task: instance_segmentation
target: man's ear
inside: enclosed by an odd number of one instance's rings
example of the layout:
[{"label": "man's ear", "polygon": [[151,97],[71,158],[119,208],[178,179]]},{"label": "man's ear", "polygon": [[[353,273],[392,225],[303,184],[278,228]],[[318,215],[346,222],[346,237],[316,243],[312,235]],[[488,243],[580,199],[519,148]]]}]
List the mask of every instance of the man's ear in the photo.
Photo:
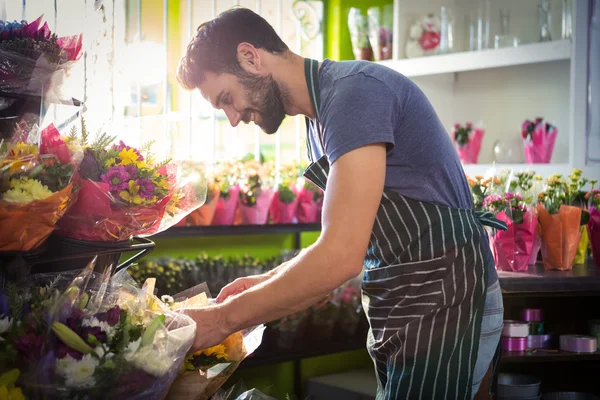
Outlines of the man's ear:
[{"label": "man's ear", "polygon": [[237,52],[237,56],[241,66],[247,72],[254,74],[258,74],[261,69],[261,62],[259,52],[253,45],[243,42],[238,45]]}]

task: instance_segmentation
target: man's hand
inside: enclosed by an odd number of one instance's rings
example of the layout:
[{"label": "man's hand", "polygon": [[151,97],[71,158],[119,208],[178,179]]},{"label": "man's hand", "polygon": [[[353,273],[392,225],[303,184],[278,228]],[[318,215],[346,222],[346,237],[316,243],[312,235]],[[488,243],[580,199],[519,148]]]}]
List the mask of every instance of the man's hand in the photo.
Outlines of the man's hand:
[{"label": "man's hand", "polygon": [[235,280],[227,285],[222,289],[217,297],[217,303],[221,303],[229,297],[239,294],[263,282],[272,276],[269,274],[261,274],[257,275],[239,278]]},{"label": "man's hand", "polygon": [[185,314],[191,317],[196,323],[196,332],[195,337],[190,353],[205,349],[222,343],[232,332],[231,328],[227,326],[225,318],[223,318],[222,309],[221,305],[211,305],[206,307],[189,309],[185,310]]}]

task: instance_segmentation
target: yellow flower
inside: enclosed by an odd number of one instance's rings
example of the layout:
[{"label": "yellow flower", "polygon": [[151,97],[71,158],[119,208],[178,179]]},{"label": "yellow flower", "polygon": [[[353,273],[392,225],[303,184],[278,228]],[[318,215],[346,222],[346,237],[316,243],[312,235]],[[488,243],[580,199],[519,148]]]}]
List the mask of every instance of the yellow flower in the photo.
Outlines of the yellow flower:
[{"label": "yellow flower", "polygon": [[0,400],[26,400],[20,388],[14,386],[20,374],[19,369],[14,369],[7,372],[0,376]]},{"label": "yellow flower", "polygon": [[27,178],[20,178],[18,179],[11,179],[9,184],[11,188],[4,194],[3,199],[10,202],[26,204],[36,200],[42,200],[52,195],[54,193],[38,180]]},{"label": "yellow flower", "polygon": [[137,164],[139,157],[134,150],[134,149],[130,148],[132,149],[122,149],[118,156],[119,157],[121,161],[120,161],[119,165],[128,165],[132,164],[137,165]]},{"label": "yellow flower", "polygon": [[22,158],[25,156],[38,156],[38,150],[37,146],[31,144],[27,144],[23,142],[19,142],[10,150],[10,157],[17,159]]},{"label": "yellow flower", "polygon": [[121,191],[119,195],[120,195],[121,198],[130,203],[137,204],[142,204],[142,199],[139,195],[139,185],[136,185],[135,181],[131,180],[130,180],[128,184],[128,190],[126,191]]},{"label": "yellow flower", "polygon": [[215,346],[199,351],[193,354],[196,356],[203,354],[207,356],[207,357],[214,356],[219,359],[227,359],[226,349],[224,345],[220,344]]},{"label": "yellow flower", "polygon": [[105,163],[105,167],[109,168],[115,166],[116,162],[116,159],[114,158],[108,158]]}]

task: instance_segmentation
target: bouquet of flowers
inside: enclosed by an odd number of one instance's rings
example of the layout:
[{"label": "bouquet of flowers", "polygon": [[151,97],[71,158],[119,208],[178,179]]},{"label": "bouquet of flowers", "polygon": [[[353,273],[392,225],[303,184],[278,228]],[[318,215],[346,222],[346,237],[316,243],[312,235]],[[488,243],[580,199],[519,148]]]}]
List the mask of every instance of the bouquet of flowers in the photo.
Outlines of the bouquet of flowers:
[{"label": "bouquet of flowers", "polygon": [[467,122],[464,127],[458,123],[455,124],[452,130],[452,135],[460,160],[465,164],[476,164],[478,161],[478,157],[480,152],[482,140],[484,135],[484,129],[480,127],[473,127],[472,122]]},{"label": "bouquet of flowers", "polygon": [[[228,379],[247,356],[252,353],[260,346],[265,326],[261,325],[231,335],[220,344],[207,349],[201,350],[187,356],[168,394],[168,399],[181,399],[208,400]],[[203,283],[174,296],[163,296],[162,300],[168,304],[171,309],[180,311],[186,309],[206,306],[210,304],[207,285]]]},{"label": "bouquet of flowers", "polygon": [[[221,188],[217,178],[214,175],[214,171],[211,171],[207,176],[208,186],[206,190],[206,199],[203,205],[189,214],[187,218],[187,225],[194,226],[206,226],[211,225],[220,196]],[[201,165],[192,163],[185,163],[186,169],[193,169],[199,174],[203,174],[204,169]],[[195,196],[200,197],[205,189],[198,187],[199,191]]]},{"label": "bouquet of flowers", "polygon": [[297,223],[296,212],[298,205],[298,190],[296,186],[300,173],[300,166],[296,163],[290,163],[283,166],[280,172],[280,181],[270,206],[270,214],[274,223]]},{"label": "bouquet of flowers", "polygon": [[367,12],[368,16],[369,36],[369,41],[373,50],[375,60],[378,61],[387,60],[392,58],[393,22],[393,5],[382,6],[383,10],[378,7],[370,7]]},{"label": "bouquet of flowers", "polygon": [[[534,171],[523,171],[515,173],[511,170],[503,170],[499,177],[500,185],[497,186],[498,189],[505,188],[504,191],[493,191],[500,196],[506,191],[517,194],[523,197],[523,203],[528,209],[531,208],[535,211],[539,193],[543,192],[543,180],[541,176],[536,175]],[[541,248],[541,240],[536,228],[534,235],[534,242],[530,258],[527,264],[532,265],[536,264],[538,255]]]},{"label": "bouquet of flowers", "polygon": [[505,222],[508,228],[506,231],[495,231],[492,240],[496,265],[500,270],[511,271],[527,271],[528,264],[535,240],[535,233],[537,226],[537,218],[533,211],[528,208],[522,196],[508,191],[501,196],[495,195],[490,195],[485,198],[483,206],[484,210],[494,213],[498,219]]},{"label": "bouquet of flowers", "polygon": [[266,224],[270,205],[273,197],[273,175],[274,165],[270,162],[260,163],[253,159],[240,164],[239,181],[239,197],[240,205],[238,222],[245,225]]},{"label": "bouquet of flowers", "polygon": [[27,251],[37,248],[50,236],[58,221],[66,213],[74,198],[73,175],[82,158],[82,152],[76,141],[69,137],[62,137],[53,124],[40,131],[34,128],[26,135],[15,134],[15,141],[3,148],[0,144],[0,158],[0,251]]},{"label": "bouquet of flowers", "polygon": [[46,102],[62,102],[63,98],[61,91],[63,79],[74,62],[81,56],[82,40],[81,35],[71,37],[57,38],[49,29],[47,23],[41,25],[42,17],[30,23],[25,21],[17,22],[0,21],[0,84],[0,136],[4,136],[14,130],[16,123],[25,122],[29,125],[39,124],[39,119],[43,117],[42,98]]},{"label": "bouquet of flowers", "polygon": [[592,250],[593,257],[597,266],[600,267],[600,189],[593,189],[586,194],[585,198],[588,202],[589,217],[588,228],[589,238]]},{"label": "bouquet of flowers", "polygon": [[233,225],[235,221],[235,215],[239,201],[239,193],[240,189],[237,183],[238,173],[235,162],[222,162],[217,165],[214,173],[215,185],[220,187],[220,193],[217,202],[212,222],[212,225]]},{"label": "bouquet of flowers", "polygon": [[[152,293],[140,289],[124,270],[111,277],[112,268],[95,274],[93,261],[77,275],[72,273],[59,275],[32,275],[27,281],[8,286],[3,296],[8,305],[0,318],[3,322],[0,345],[3,359],[2,368],[21,371],[17,383],[28,398],[123,398],[163,399],[174,379],[194,338],[195,324],[191,318],[161,306],[147,307],[153,297]],[[153,299],[152,304],[163,304]]]},{"label": "bouquet of flowers", "polygon": [[121,141],[117,144],[110,144],[116,139],[104,133],[98,134],[94,141],[90,142],[83,122],[81,137],[85,149],[83,159],[78,170],[80,191],[78,200],[59,223],[57,233],[64,236],[80,240],[108,242],[125,241],[134,236],[148,236],[164,230],[176,224],[190,212],[202,205],[206,195],[206,183],[202,176],[170,161],[156,162],[150,152],[151,142],[138,149],[130,147]]},{"label": "bouquet of flowers", "polygon": [[543,118],[539,117],[532,121],[528,120],[523,123],[521,133],[523,140],[526,162],[530,164],[540,164],[550,163],[558,130],[555,126],[543,121]]},{"label": "bouquet of flowers", "polygon": [[581,236],[581,226],[587,224],[588,213],[578,206],[573,205],[582,190],[589,182],[586,178],[581,178],[582,170],[574,169],[567,182],[558,174],[548,177],[546,191],[539,194],[539,202],[537,206],[542,243],[542,254],[544,261],[545,269],[571,270],[574,262]]},{"label": "bouquet of flowers", "polygon": [[482,210],[483,206],[484,199],[501,185],[499,178],[495,177],[485,179],[483,176],[479,176],[471,177],[467,176],[467,180],[470,188],[472,197],[474,210],[478,211]]}]

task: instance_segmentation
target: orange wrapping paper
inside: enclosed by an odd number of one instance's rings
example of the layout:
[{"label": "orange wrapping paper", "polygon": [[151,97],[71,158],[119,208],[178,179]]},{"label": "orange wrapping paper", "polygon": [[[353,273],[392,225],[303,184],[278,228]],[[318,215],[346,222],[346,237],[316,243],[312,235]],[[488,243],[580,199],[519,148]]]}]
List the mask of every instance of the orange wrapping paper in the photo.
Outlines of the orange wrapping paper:
[{"label": "orange wrapping paper", "polygon": [[578,247],[580,239],[580,230],[581,208],[573,206],[561,205],[558,214],[550,214],[542,204],[537,205],[540,233],[542,240],[542,253],[545,270],[571,270]]},{"label": "orange wrapping paper", "polygon": [[195,226],[207,226],[211,225],[220,196],[220,190],[213,190],[213,197],[210,202],[206,203],[202,206],[189,214],[188,219],[188,225]]},{"label": "orange wrapping paper", "polygon": [[48,238],[55,228],[56,223],[63,215],[67,209],[72,191],[72,184],[70,184],[60,191],[43,200],[34,201],[27,204],[21,204],[4,201],[0,201],[0,251],[28,251],[34,249],[39,246]]}]

